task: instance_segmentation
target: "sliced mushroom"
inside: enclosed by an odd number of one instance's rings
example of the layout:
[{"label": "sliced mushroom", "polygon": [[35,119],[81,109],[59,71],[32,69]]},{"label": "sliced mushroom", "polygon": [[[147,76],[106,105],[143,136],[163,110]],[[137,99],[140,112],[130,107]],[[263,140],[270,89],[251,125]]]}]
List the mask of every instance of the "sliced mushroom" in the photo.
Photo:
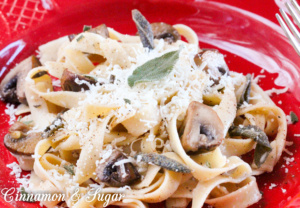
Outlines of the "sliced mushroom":
[{"label": "sliced mushroom", "polygon": [[[85,76],[77,74],[74,73],[66,69],[65,69],[61,78],[61,86],[64,91],[68,91],[79,92],[83,89],[84,90],[89,90],[89,88],[88,83],[94,85],[97,83],[97,80],[89,76]],[[81,81],[83,83],[78,83]]]},{"label": "sliced mushroom", "polygon": [[193,101],[189,105],[185,119],[182,127],[180,130],[181,134],[183,132],[181,139],[182,145],[185,151],[191,153],[196,153],[204,151],[209,151],[214,149],[221,144],[224,135],[224,127],[222,122],[216,112],[210,107],[197,101]]},{"label": "sliced mushroom", "polygon": [[131,184],[142,177],[140,175],[133,164],[129,162],[119,165],[116,164],[117,162],[128,158],[122,153],[118,150],[114,150],[108,159],[103,163],[98,165],[96,171],[98,177],[101,181],[106,183],[110,185],[110,186],[119,187]]},{"label": "sliced mushroom", "polygon": [[34,159],[32,156],[34,153],[35,147],[37,144],[42,138],[41,133],[28,133],[29,129],[31,128],[27,125],[21,122],[17,121],[10,127],[9,132],[9,133],[5,135],[4,140],[4,145],[18,161],[21,168],[22,169],[26,171],[29,171],[33,169]]},{"label": "sliced mushroom", "polygon": [[108,38],[109,36],[109,32],[106,25],[104,24],[102,24],[94,28],[89,29],[91,30],[86,30],[89,32],[101,35],[102,36],[105,38]]},{"label": "sliced mushroom", "polygon": [[[97,27],[86,30],[88,32],[89,32],[101,35],[102,36],[105,38],[109,38],[109,32],[106,25],[104,24],[102,24],[98,26]],[[76,34],[72,34],[68,35],[68,37],[71,42],[76,36]]]},{"label": "sliced mushroom", "polygon": [[218,84],[221,77],[222,76],[227,76],[229,73],[229,69],[224,59],[224,57],[218,50],[214,49],[203,49],[202,51],[195,55],[194,60],[194,61],[197,66],[201,66],[204,62],[207,64],[204,69],[210,76],[211,78],[215,83],[216,84]]},{"label": "sliced mushroom", "polygon": [[5,76],[0,85],[0,94],[2,98],[5,102],[16,104],[23,103],[23,104],[27,104],[25,93],[25,79],[27,75],[30,70],[41,65],[38,59],[33,55],[32,55],[20,63]]},{"label": "sliced mushroom", "polygon": [[156,23],[152,23],[151,26],[153,33],[155,39],[163,39],[167,42],[171,44],[171,43],[176,42],[176,41],[181,39],[181,37],[177,30],[173,27],[170,25],[163,22],[158,22]]},{"label": "sliced mushroom", "polygon": [[18,155],[25,155],[29,156],[33,154],[36,145],[42,138],[42,137],[41,133],[34,132],[30,133],[27,132],[31,129],[27,125],[21,122],[17,121],[11,127],[10,126],[9,133],[5,135],[4,140],[4,144],[7,149],[12,153]]}]

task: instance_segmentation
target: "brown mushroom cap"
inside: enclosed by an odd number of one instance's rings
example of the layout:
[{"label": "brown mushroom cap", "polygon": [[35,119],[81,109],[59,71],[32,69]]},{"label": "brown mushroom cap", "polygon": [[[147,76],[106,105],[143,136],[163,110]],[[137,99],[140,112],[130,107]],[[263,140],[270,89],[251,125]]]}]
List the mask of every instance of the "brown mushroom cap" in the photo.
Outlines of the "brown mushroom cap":
[{"label": "brown mushroom cap", "polygon": [[0,94],[4,101],[10,103],[16,104],[20,103],[27,104],[25,93],[25,79],[27,75],[30,70],[41,65],[38,59],[34,56],[31,56],[24,60],[20,63],[5,76],[0,85]]},{"label": "brown mushroom cap", "polygon": [[217,50],[215,49],[203,49],[202,51],[195,55],[194,60],[195,64],[198,66],[199,66],[204,62],[208,63],[207,64],[203,71],[205,71],[211,75],[211,79],[215,81],[215,82],[217,85],[219,81],[221,76],[228,75],[229,73],[229,69],[226,63],[225,63],[223,55]]},{"label": "brown mushroom cap", "polygon": [[140,178],[140,175],[133,164],[131,163],[126,163],[124,164],[125,170],[125,175],[122,171],[120,166],[114,164],[117,162],[127,158],[124,154],[117,150],[114,150],[108,160],[104,163],[98,165],[96,171],[98,177],[101,181],[106,183],[110,185],[110,186],[119,187],[131,184],[132,183]]},{"label": "brown mushroom cap", "polygon": [[153,33],[154,38],[157,39],[163,39],[169,43],[171,43],[176,42],[176,41],[181,39],[181,37],[177,30],[175,28],[170,25],[163,22],[158,22],[156,23],[152,23],[151,26]]},{"label": "brown mushroom cap", "polygon": [[209,151],[214,149],[221,144],[224,136],[224,127],[222,122],[216,112],[210,107],[197,101],[190,102],[187,112],[187,114],[182,127],[181,132],[183,132],[181,139],[182,145],[186,152],[192,153],[193,152]]},{"label": "brown mushroom cap", "polygon": [[79,92],[83,89],[84,90],[89,90],[89,86],[85,83],[80,84],[76,83],[76,79],[83,81],[85,81],[91,84],[95,84],[94,85],[98,82],[96,80],[91,77],[84,76],[82,75],[76,74],[66,69],[65,69],[62,75],[61,80],[61,86],[64,91],[68,91]]},{"label": "brown mushroom cap", "polygon": [[4,140],[4,144],[5,146],[11,153],[19,155],[30,155],[34,154],[35,147],[38,142],[42,139],[41,133],[35,133],[37,132],[27,134],[27,133],[30,129],[26,124],[17,121],[13,124],[9,130],[9,133],[5,135]]}]

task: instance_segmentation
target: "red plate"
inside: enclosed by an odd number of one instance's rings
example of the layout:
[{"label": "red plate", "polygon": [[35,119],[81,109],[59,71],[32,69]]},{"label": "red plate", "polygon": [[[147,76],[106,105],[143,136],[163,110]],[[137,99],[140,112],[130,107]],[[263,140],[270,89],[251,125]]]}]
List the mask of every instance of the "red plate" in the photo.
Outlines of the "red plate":
[{"label": "red plate", "polygon": [[[259,84],[265,90],[275,88],[290,87],[286,94],[276,95],[271,98],[276,102],[282,101],[281,107],[287,115],[291,110],[300,116],[299,102],[300,98],[299,70],[300,60],[284,35],[275,18],[278,8],[275,2],[283,2],[279,0],[269,1],[254,0],[250,1],[230,0],[199,1],[141,0],[130,1],[126,0],[109,0],[105,1],[93,0],[86,1],[82,0],[0,0],[0,26],[1,30],[0,43],[0,75],[2,79],[9,69],[35,51],[39,45],[51,40],[67,34],[81,32],[84,24],[96,26],[103,23],[123,33],[134,34],[136,29],[131,17],[131,10],[135,8],[140,10],[147,18],[151,22],[163,21],[171,24],[182,23],[188,25],[196,31],[199,37],[201,48],[219,48],[222,53],[226,54],[226,60],[231,70],[245,73],[253,73],[258,76],[263,68],[266,78],[262,78]],[[293,155],[284,154],[272,173],[266,173],[258,177],[258,182],[260,189],[263,193],[263,199],[252,207],[281,207],[300,207],[300,179],[298,162],[300,162],[300,138],[293,135],[300,133],[300,122],[294,125],[289,125],[287,139],[294,142],[292,146],[287,148]],[[5,165],[11,163],[15,160],[4,147],[1,139],[0,146],[0,189],[18,186],[15,182],[14,177],[9,175],[10,171]],[[5,104],[0,101],[0,138],[4,136],[8,129],[8,116],[4,114]],[[31,204],[20,202],[8,204],[0,197],[0,207],[38,207],[38,204]],[[284,157],[293,157],[295,161],[287,165]],[[269,189],[271,183],[277,184],[275,188]],[[164,202],[159,206],[164,208]],[[287,174],[285,168],[289,168]],[[284,194],[282,189],[287,190]]]}]

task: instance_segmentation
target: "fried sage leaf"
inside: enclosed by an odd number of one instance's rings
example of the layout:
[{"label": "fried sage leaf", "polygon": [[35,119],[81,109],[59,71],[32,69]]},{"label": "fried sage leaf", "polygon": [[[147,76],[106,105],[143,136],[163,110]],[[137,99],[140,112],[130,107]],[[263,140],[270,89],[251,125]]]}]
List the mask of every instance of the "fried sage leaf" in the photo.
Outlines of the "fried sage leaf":
[{"label": "fried sage leaf", "polygon": [[144,162],[156,165],[171,171],[185,173],[189,173],[192,171],[184,165],[178,162],[177,161],[167,157],[166,156],[154,153],[141,153],[135,156],[135,159],[139,160],[139,159]]},{"label": "fried sage leaf", "polygon": [[60,113],[59,113],[54,121],[48,126],[47,126],[42,134],[43,139],[44,138],[47,138],[54,135],[56,131],[60,129],[61,128],[65,127],[64,126],[63,120],[61,116],[64,112],[64,111]]},{"label": "fried sage leaf", "polygon": [[237,105],[238,107],[238,108],[242,105],[243,105],[244,102],[249,103],[250,92],[251,88],[251,76],[252,75],[248,74],[246,76],[246,84],[241,96]]},{"label": "fried sage leaf", "polygon": [[146,19],[138,10],[134,9],[133,11],[132,9],[132,18],[135,23],[138,30],[139,35],[144,48],[154,49],[154,42],[153,40],[154,38],[151,26],[150,24]]},{"label": "fried sage leaf", "polygon": [[147,82],[156,81],[161,79],[168,75],[171,72],[179,57],[180,50],[175,51],[169,52],[161,56],[154,59],[150,60],[142,65],[135,69],[133,73],[128,79],[128,84],[131,88],[132,87],[136,84],[143,82]]},{"label": "fried sage leaf", "polygon": [[298,118],[296,114],[292,111],[291,110],[290,115],[292,124],[294,124],[298,122]]},{"label": "fried sage leaf", "polygon": [[254,154],[254,163],[255,163],[257,167],[259,167],[264,163],[267,158],[267,157],[272,150],[267,136],[259,127],[252,125],[248,125],[250,126],[231,126],[229,129],[229,134],[231,137],[234,136],[240,136],[246,138],[250,138],[257,142],[257,143]]},{"label": "fried sage leaf", "polygon": [[73,164],[68,165],[66,164],[62,167],[71,175],[75,175],[74,166]]}]

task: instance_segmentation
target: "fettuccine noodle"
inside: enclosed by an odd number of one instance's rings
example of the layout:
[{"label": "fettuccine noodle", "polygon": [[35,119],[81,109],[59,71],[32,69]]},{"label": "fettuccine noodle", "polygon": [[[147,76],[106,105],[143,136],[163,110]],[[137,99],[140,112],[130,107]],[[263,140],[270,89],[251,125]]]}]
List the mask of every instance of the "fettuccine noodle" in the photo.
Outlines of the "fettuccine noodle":
[{"label": "fettuccine noodle", "polygon": [[[271,172],[281,156],[285,143],[287,127],[285,115],[256,83],[252,83],[249,97],[256,98],[237,107],[240,97],[244,96],[247,79],[243,74],[231,72],[217,76],[213,73],[214,68],[226,67],[223,55],[215,51],[213,55],[204,58],[204,51],[199,48],[197,34],[186,25],[178,24],[173,26],[188,42],[179,40],[169,43],[161,39],[154,39],[154,49],[144,48],[139,37],[119,33],[112,28],[108,28],[109,37],[87,31],[79,34],[71,41],[66,37],[50,42],[40,47],[40,51],[42,66],[34,68],[28,73],[25,83],[25,92],[34,131],[42,133],[47,126],[53,127],[53,122],[59,114],[64,126],[39,141],[35,148],[33,170],[30,189],[35,191],[39,190],[50,191],[54,193],[66,193],[67,197],[64,201],[68,207],[84,208],[89,207],[104,207],[104,202],[96,199],[86,200],[90,198],[89,191],[100,186],[103,194],[123,193],[124,197],[120,200],[108,202],[113,205],[138,208],[148,207],[148,203],[155,203],[166,201],[166,207],[186,208],[191,201],[193,208],[200,208],[206,203],[215,207],[247,207],[260,200],[261,196],[254,176],[267,172]],[[179,129],[183,127],[189,106],[194,101],[207,105],[219,118],[224,130],[221,132],[222,142],[213,149],[192,153],[187,151],[182,143],[182,134]],[[179,49],[179,57],[171,72],[157,80],[139,83],[130,88],[127,81],[137,67],[162,55]],[[118,164],[123,175],[122,169],[126,163],[132,164],[141,177],[128,185],[115,186],[99,178],[99,166],[107,162],[113,150],[118,150],[127,157]],[[243,159],[242,155],[252,155],[257,143],[253,138],[231,137],[229,132],[232,124],[239,126],[258,126],[270,139],[271,151],[259,167],[254,163],[248,163]],[[61,80],[66,69],[75,74],[93,77],[99,83],[93,84],[78,79],[74,81],[79,85],[86,84],[89,90],[69,91],[54,90],[50,75]],[[190,173],[177,172],[140,160],[136,155],[141,153],[153,153],[171,158],[189,169]],[[54,207],[62,201],[42,201],[45,206]],[[70,197],[77,187],[81,194],[75,201]],[[203,54],[202,62],[197,64],[194,57],[198,54]],[[90,56],[98,57],[101,62],[95,63]],[[48,72],[37,78],[32,78],[39,72]],[[66,165],[74,169],[70,172]]]}]

